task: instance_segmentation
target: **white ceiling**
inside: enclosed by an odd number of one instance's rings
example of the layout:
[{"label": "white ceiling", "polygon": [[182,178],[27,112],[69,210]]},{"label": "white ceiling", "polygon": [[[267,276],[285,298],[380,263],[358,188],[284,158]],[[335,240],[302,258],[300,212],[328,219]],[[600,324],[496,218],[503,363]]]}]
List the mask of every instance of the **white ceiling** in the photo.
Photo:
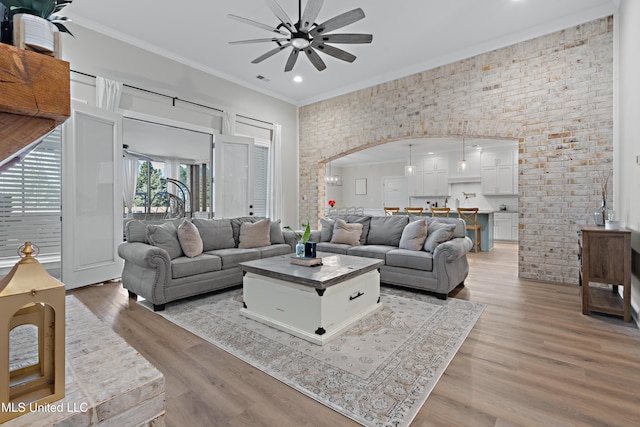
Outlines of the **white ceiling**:
[{"label": "white ceiling", "polygon": [[[325,0],[316,22],[320,23],[359,6],[365,11],[366,18],[332,33],[373,33],[373,42],[369,44],[335,45],[358,56],[352,64],[321,54],[327,65],[326,71],[318,72],[305,57],[300,57],[292,72],[285,73],[284,68],[289,51],[281,52],[258,64],[251,64],[252,60],[276,46],[273,42],[256,44],[228,45],[230,41],[270,37],[276,34],[227,18],[229,13],[276,27],[280,23],[263,0],[226,1],[222,0],[183,0],[179,2],[152,0],[76,0],[62,12],[75,22],[69,26],[81,25],[229,80],[298,105],[304,105],[428,69],[611,14],[616,10],[619,0],[429,0]],[[299,3],[294,0],[276,0],[291,18],[297,20]],[[294,75],[301,75],[303,83],[293,83]],[[258,75],[265,76],[266,80],[257,80]]]}]

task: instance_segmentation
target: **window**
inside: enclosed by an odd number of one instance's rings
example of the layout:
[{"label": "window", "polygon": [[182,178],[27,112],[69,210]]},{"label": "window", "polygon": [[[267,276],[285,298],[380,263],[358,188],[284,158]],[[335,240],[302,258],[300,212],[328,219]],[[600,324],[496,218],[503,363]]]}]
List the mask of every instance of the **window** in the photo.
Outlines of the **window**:
[{"label": "window", "polygon": [[[177,170],[178,177],[174,178],[184,185],[179,185],[167,180],[168,170],[171,166],[171,162],[151,161],[139,160],[133,211],[135,213],[143,213],[164,214],[166,218],[185,216],[185,212],[190,212],[190,202],[188,188],[189,183],[187,171],[190,165],[182,164],[176,164],[179,169]],[[151,204],[149,208],[147,200],[150,196]]]},{"label": "window", "polygon": [[40,255],[51,255],[60,256],[61,250],[61,133],[58,127],[50,134],[22,161],[0,174],[0,261],[15,259],[18,255],[16,250],[28,240],[40,247]]}]

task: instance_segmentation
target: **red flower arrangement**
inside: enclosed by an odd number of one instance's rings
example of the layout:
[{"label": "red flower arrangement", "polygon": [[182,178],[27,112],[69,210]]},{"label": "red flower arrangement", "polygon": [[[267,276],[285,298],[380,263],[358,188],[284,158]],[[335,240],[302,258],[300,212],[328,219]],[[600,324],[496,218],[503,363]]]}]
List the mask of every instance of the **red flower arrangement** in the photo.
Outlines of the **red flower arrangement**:
[{"label": "red flower arrangement", "polygon": [[335,205],[336,201],[334,200],[329,200],[328,203],[329,206],[333,208]]}]

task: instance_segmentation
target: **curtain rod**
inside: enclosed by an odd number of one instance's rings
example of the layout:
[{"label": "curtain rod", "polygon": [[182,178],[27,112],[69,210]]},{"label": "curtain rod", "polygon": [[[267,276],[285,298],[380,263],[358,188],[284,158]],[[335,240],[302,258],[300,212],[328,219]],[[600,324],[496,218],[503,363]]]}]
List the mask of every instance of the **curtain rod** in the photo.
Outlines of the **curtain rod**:
[{"label": "curtain rod", "polygon": [[[123,86],[129,88],[148,93],[163,97],[168,98],[172,100],[172,106],[175,107],[176,101],[181,101],[193,105],[219,112],[224,112],[224,110],[198,103],[186,100],[180,98],[149,90],[130,85],[123,83]],[[262,120],[236,114],[238,115],[236,116],[251,120],[252,120],[273,126],[273,123]],[[96,76],[84,72],[78,71],[71,69],[70,71],[77,74],[93,78],[96,78]]]},{"label": "curtain rod", "polygon": [[251,120],[262,123],[267,124],[273,126],[273,123],[262,120],[249,117],[238,114],[235,115],[238,117],[240,117],[246,119]]}]

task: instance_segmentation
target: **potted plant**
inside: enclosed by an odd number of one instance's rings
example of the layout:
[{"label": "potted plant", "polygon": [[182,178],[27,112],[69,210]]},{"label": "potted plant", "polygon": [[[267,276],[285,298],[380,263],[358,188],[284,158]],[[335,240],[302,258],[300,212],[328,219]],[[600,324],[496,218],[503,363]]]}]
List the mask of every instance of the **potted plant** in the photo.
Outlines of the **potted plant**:
[{"label": "potted plant", "polygon": [[[37,50],[42,50],[52,52],[54,51],[54,39],[53,34],[56,30],[74,36],[64,24],[71,21],[67,18],[58,14],[63,8],[72,3],[73,0],[0,0],[0,1],[9,11],[9,25],[15,25],[16,18],[23,21],[25,28],[25,43]],[[11,43],[16,40],[1,40],[6,43]],[[11,35],[13,31],[9,31],[8,34]]]},{"label": "potted plant", "polygon": [[308,222],[301,225],[306,228],[302,234],[294,230],[289,226],[285,226],[284,228],[289,230],[293,232],[298,240],[298,244],[296,246],[296,257],[305,257],[305,247],[310,237],[311,232],[310,227],[310,223]]}]

